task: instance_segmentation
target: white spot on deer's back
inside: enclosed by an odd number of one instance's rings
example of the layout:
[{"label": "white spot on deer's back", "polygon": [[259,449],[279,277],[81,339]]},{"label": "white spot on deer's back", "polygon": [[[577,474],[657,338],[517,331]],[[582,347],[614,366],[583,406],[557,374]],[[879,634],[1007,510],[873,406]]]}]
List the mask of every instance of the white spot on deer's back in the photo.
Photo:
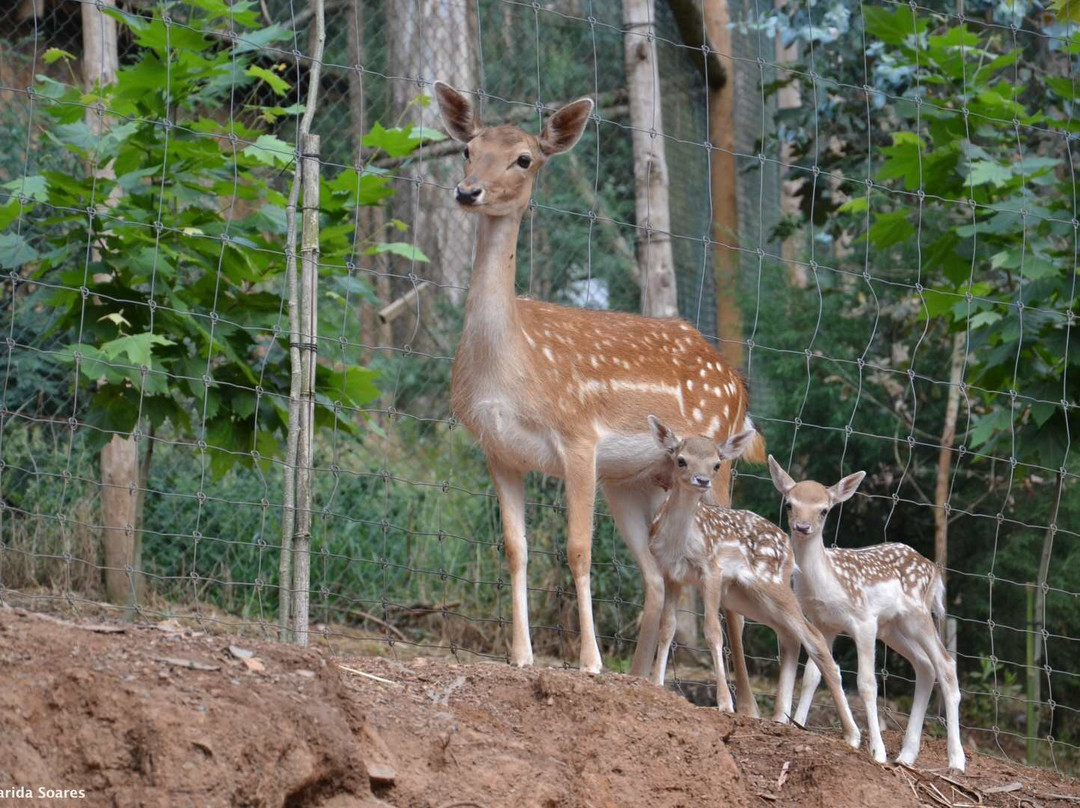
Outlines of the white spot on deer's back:
[{"label": "white spot on deer's back", "polygon": [[555,358],[552,352],[546,345],[543,349],[543,353],[548,360],[553,363],[555,362]]},{"label": "white spot on deer's back", "polygon": [[701,410],[697,408],[693,408],[692,413],[693,418],[696,422],[700,422],[703,420],[703,416]]}]

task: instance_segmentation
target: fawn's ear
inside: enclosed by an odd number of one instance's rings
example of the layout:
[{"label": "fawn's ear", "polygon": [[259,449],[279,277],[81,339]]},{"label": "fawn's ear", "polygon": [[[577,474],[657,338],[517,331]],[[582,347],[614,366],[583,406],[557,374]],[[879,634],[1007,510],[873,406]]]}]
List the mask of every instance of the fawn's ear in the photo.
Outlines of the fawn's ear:
[{"label": "fawn's ear", "polygon": [[827,489],[831,501],[831,505],[835,505],[846,501],[852,497],[866,475],[866,471],[859,471],[841,479],[839,482]]},{"label": "fawn's ear", "polygon": [[780,493],[786,496],[796,484],[795,482],[770,454],[768,457],[768,463],[772,480],[775,487]]},{"label": "fawn's ear", "polygon": [[559,109],[545,124],[539,138],[540,150],[548,157],[568,151],[576,144],[583,132],[593,109],[593,101],[588,98],[581,98]]},{"label": "fawn's ear", "polygon": [[754,429],[748,429],[731,436],[724,441],[717,444],[717,451],[719,456],[722,460],[739,458],[757,434]]},{"label": "fawn's ear", "polygon": [[452,138],[460,142],[467,143],[477,135],[482,127],[477,120],[472,104],[467,97],[444,82],[437,81],[434,86],[436,98],[444,125]]},{"label": "fawn's ear", "polygon": [[656,442],[665,453],[672,454],[677,450],[679,440],[671,430],[667,427],[654,415],[649,415],[648,420],[652,433]]}]

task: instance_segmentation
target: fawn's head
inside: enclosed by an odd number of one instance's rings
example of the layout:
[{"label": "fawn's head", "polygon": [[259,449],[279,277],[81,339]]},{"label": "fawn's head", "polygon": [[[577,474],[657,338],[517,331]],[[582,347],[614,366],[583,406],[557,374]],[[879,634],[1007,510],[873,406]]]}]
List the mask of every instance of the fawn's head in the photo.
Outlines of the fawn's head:
[{"label": "fawn's head", "polygon": [[674,466],[673,484],[702,494],[711,488],[714,478],[719,471],[723,461],[739,457],[757,434],[753,429],[738,433],[721,442],[716,442],[708,437],[696,436],[680,439],[655,416],[649,415],[648,420],[655,441],[670,458]]},{"label": "fawn's head", "polygon": [[827,487],[811,480],[796,483],[781,467],[770,454],[768,461],[773,484],[785,499],[789,525],[794,537],[812,537],[821,533],[829,511],[836,505],[846,501],[852,497],[865,476],[865,471],[859,471],[843,478],[834,485]]},{"label": "fawn's head", "polygon": [[549,118],[539,136],[532,135],[515,126],[508,125],[486,128],[480,123],[468,98],[443,82],[435,82],[435,92],[444,124],[451,137],[465,144],[465,178],[455,187],[455,198],[462,209],[494,216],[522,213],[529,201],[537,172],[549,157],[568,151],[577,143],[593,110],[593,101],[585,97],[562,107]]}]

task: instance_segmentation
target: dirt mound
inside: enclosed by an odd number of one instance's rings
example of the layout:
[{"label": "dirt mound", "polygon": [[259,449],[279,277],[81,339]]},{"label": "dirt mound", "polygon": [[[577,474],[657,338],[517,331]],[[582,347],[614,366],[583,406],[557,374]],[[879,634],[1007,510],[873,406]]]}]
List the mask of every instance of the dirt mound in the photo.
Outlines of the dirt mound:
[{"label": "dirt mound", "polygon": [[[878,765],[834,738],[700,708],[638,680],[612,673],[595,678],[564,670],[521,671],[495,664],[457,665],[443,660],[331,659],[318,652],[197,634],[172,625],[153,627],[77,624],[11,609],[0,609],[0,804],[119,806],[281,806],[292,808],[499,806],[784,806],[844,808],[944,805],[980,802],[986,806],[1073,805],[1080,800],[1078,784],[1053,774],[980,757],[972,760],[968,776],[947,778],[943,770],[914,770]],[[84,799],[18,799],[17,789],[83,790]],[[944,766],[944,744],[927,740],[926,766]]]}]

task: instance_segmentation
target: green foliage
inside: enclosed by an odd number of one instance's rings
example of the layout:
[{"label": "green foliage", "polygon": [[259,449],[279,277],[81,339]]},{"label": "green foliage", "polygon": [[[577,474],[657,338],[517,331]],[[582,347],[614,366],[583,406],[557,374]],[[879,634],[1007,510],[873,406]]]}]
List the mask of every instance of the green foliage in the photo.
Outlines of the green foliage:
[{"label": "green foliage", "polygon": [[[262,27],[256,3],[201,0],[189,4],[189,18],[180,25],[156,12],[109,11],[133,37],[138,49],[119,71],[116,83],[86,91],[40,75],[37,82],[49,120],[42,134],[85,168],[75,172],[49,169],[4,184],[0,204],[0,268],[19,270],[47,283],[40,302],[56,314],[34,341],[52,346],[54,360],[77,369],[79,384],[92,390],[79,419],[91,426],[92,443],[136,428],[196,435],[211,447],[211,469],[220,476],[237,463],[267,465],[281,453],[287,421],[288,337],[281,318],[286,196],[278,186],[294,161],[295,147],[276,134],[274,123],[302,112],[302,105],[246,106],[244,115],[220,115],[234,104],[237,92],[260,82],[275,100],[294,90],[277,66],[258,63],[255,49],[286,39],[288,32],[278,26]],[[381,204],[394,193],[383,173],[371,165],[323,178],[323,269],[343,265],[353,250],[426,262],[427,257],[409,243],[381,240],[384,233],[354,234],[355,207]],[[318,368],[318,423],[354,432],[359,421],[350,414],[376,397],[375,370],[323,361]],[[408,156],[422,143],[444,138],[437,132],[372,124],[370,155]],[[234,39],[209,35],[230,23],[239,29]],[[371,298],[365,282],[348,278],[359,298]],[[85,107],[100,103],[106,114],[99,125]],[[54,48],[46,53],[46,64],[71,57]]]}]

